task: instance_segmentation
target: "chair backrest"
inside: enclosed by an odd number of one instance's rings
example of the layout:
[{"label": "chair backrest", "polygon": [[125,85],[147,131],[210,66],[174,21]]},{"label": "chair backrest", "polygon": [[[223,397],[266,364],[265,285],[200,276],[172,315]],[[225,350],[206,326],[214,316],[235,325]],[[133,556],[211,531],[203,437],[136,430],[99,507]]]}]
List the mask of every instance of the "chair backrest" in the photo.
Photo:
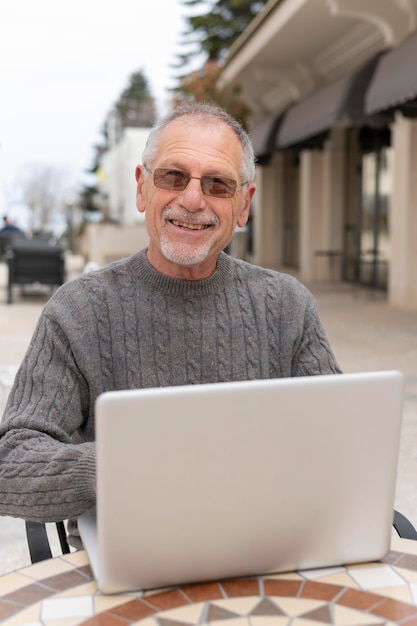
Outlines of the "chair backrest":
[{"label": "chair backrest", "polygon": [[400,537],[408,539],[417,540],[417,532],[415,528],[408,519],[401,513],[395,510],[394,513],[393,525],[396,531]]},{"label": "chair backrest", "polygon": [[[52,553],[45,523],[29,521],[25,521],[27,538],[31,561],[33,563],[52,558]],[[70,549],[67,540],[65,526],[63,521],[61,521],[56,523],[56,527],[62,552],[64,554],[70,553]]]},{"label": "chair backrest", "polygon": [[61,285],[64,281],[64,251],[60,246],[48,244],[45,240],[37,240],[20,239],[14,241],[8,250],[7,255],[10,282],[20,284],[37,282],[50,285]]},{"label": "chair backrest", "polygon": [[6,231],[4,232],[0,232],[0,256],[5,255],[8,247],[13,244],[14,241],[20,239],[26,239],[25,233],[18,231]]},{"label": "chair backrest", "polygon": [[43,240],[36,240],[20,239],[14,241],[12,245],[7,249],[6,255],[8,267],[8,303],[12,304],[12,290],[14,285],[27,285],[37,283],[53,287],[57,287],[63,284],[65,280],[65,257],[64,250],[58,245],[52,245]]}]

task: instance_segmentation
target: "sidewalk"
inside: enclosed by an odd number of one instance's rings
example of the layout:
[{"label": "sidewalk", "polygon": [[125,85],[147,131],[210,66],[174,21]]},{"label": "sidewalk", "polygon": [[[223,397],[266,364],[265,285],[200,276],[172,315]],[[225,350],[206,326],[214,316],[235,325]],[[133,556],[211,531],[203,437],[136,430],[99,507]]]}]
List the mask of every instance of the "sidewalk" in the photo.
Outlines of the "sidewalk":
[{"label": "sidewalk", "polygon": [[[354,289],[350,286],[317,284],[310,287],[318,300],[321,316],[340,366],[346,372],[397,369],[403,372],[406,377],[405,403],[395,507],[417,525],[417,313],[396,310],[388,305],[383,294],[370,295],[369,290]],[[23,356],[42,308],[46,301],[46,295],[40,297],[35,295],[25,298],[17,297],[13,305],[7,305],[4,277],[5,268],[0,265],[0,367],[18,365]],[[0,573],[28,564],[29,560],[24,532],[24,526],[20,521],[0,517]]]}]

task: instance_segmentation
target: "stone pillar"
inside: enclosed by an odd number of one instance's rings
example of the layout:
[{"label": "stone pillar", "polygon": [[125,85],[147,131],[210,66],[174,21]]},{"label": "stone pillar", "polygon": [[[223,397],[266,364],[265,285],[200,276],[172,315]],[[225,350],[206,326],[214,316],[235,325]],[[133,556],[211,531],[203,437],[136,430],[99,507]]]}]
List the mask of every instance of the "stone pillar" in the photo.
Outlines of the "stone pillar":
[{"label": "stone pillar", "polygon": [[302,282],[313,282],[317,276],[315,251],[322,249],[324,193],[324,152],[316,150],[306,150],[301,153],[300,174],[300,256],[299,277]]},{"label": "stone pillar", "polygon": [[404,118],[401,114],[397,114],[395,123],[392,130],[392,142],[394,153],[393,190],[391,198],[390,215],[391,257],[389,269],[389,280],[388,291],[390,303],[397,307],[412,310],[417,310],[417,281],[416,277],[417,257],[417,121]]},{"label": "stone pillar", "polygon": [[257,189],[254,199],[253,228],[253,263],[262,266],[277,269],[282,265],[282,253],[283,247],[280,242],[283,236],[282,214],[283,210],[283,155],[275,153],[269,165],[258,167],[256,179]]},{"label": "stone pillar", "polygon": [[341,128],[334,128],[331,132],[331,138],[325,145],[324,152],[323,177],[323,228],[321,236],[322,251],[328,252],[328,256],[316,257],[316,265],[320,263],[320,280],[341,281],[343,242],[345,192],[344,194],[345,176],[345,131]]}]

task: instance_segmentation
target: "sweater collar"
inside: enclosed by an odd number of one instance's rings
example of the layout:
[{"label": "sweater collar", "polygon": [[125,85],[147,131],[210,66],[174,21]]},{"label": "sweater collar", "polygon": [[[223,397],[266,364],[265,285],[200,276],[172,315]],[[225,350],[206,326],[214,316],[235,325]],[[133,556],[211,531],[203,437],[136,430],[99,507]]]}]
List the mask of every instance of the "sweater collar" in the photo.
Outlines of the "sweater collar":
[{"label": "sweater collar", "polygon": [[223,252],[220,253],[215,271],[208,277],[202,280],[187,280],[175,279],[165,275],[156,270],[149,262],[147,258],[147,249],[144,249],[131,257],[130,261],[131,267],[134,273],[139,279],[144,281],[149,288],[171,295],[177,295],[192,296],[210,294],[222,289],[229,280],[232,272],[232,261],[230,256]]}]

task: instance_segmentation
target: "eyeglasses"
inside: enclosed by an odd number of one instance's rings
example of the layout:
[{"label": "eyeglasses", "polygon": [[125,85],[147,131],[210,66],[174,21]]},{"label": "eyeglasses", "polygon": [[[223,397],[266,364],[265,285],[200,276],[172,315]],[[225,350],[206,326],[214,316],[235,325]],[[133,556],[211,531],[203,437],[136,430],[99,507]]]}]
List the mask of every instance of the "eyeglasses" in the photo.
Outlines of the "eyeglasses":
[{"label": "eyeglasses", "polygon": [[187,172],[168,168],[156,168],[153,173],[153,178],[155,186],[161,189],[177,191],[183,191],[187,186],[191,179],[196,179],[201,181],[201,186],[203,194],[214,197],[221,198],[232,198],[238,188],[244,186],[247,182],[239,184],[234,180],[227,177],[219,176],[202,176],[201,178],[192,176]]}]

